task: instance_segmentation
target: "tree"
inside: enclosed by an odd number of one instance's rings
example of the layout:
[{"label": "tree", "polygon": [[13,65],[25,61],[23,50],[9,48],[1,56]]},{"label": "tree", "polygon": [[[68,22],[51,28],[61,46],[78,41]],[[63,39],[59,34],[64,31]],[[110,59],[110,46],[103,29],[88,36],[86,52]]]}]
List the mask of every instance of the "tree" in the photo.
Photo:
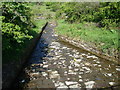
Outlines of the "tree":
[{"label": "tree", "polygon": [[12,2],[6,2],[2,3],[2,17],[1,15],[2,21],[2,30],[3,46],[2,50],[4,51],[14,48],[15,46],[19,46],[22,42],[23,44],[26,39],[31,39],[32,37],[33,36],[29,35],[29,31],[31,27],[32,23],[30,20],[31,15],[30,14],[30,8],[28,7],[28,3]]}]

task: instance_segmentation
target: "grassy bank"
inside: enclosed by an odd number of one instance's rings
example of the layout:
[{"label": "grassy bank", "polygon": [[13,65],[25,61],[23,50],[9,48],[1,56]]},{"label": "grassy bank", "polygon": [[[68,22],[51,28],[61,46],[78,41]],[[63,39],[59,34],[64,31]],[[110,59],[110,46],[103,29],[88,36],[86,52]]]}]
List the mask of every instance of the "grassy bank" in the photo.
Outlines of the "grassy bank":
[{"label": "grassy bank", "polygon": [[[56,32],[57,34],[73,38],[76,40],[80,40],[85,42],[86,44],[95,46],[99,49],[101,53],[108,54],[106,55],[117,57],[118,59],[118,50],[120,50],[120,47],[118,43],[120,39],[118,36],[119,30],[117,29],[119,26],[119,18],[118,14],[116,14],[118,11],[119,3],[91,3],[93,2],[89,3],[53,3],[47,2],[49,3],[46,3],[47,8],[50,9],[55,12],[55,18],[58,23],[58,25],[56,28]],[[113,8],[114,6],[114,10]]]},{"label": "grassy bank", "polygon": [[117,49],[118,51],[118,30],[105,30],[107,29],[97,27],[95,23],[90,23],[86,22],[80,23],[69,24],[67,23],[63,20],[58,20],[58,26],[56,27],[56,31],[59,35],[63,35],[66,36],[71,37],[77,40],[84,40],[84,41],[93,43],[105,53],[108,53],[110,55],[114,55],[112,54],[116,52]]}]

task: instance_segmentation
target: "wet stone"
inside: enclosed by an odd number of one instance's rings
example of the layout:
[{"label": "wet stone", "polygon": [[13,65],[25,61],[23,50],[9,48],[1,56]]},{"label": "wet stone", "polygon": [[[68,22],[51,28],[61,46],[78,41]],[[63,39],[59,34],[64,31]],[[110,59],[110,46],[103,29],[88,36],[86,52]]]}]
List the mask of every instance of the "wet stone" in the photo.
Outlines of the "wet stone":
[{"label": "wet stone", "polygon": [[87,55],[83,53],[84,54],[80,54],[83,56]]},{"label": "wet stone", "polygon": [[82,60],[81,59],[77,59],[76,62],[81,62]]},{"label": "wet stone", "polygon": [[44,76],[45,76],[49,75],[45,72],[42,72],[43,77]]},{"label": "wet stone", "polygon": [[76,52],[76,54],[79,54],[79,52]]},{"label": "wet stone", "polygon": [[83,72],[79,72],[80,75],[85,73]]},{"label": "wet stone", "polygon": [[73,70],[75,71],[79,71],[79,69],[77,68],[75,69]]},{"label": "wet stone", "polygon": [[82,82],[84,80],[80,79],[79,78],[79,82]]},{"label": "wet stone", "polygon": [[67,80],[70,80],[70,78],[67,78]]},{"label": "wet stone", "polygon": [[58,57],[54,57],[50,60],[54,60],[52,59],[57,60],[58,58]]},{"label": "wet stone", "polygon": [[47,64],[47,62],[43,62],[43,64]]},{"label": "wet stone", "polygon": [[66,60],[64,60],[60,62],[62,62],[64,65],[65,61]]},{"label": "wet stone", "polygon": [[70,66],[67,68],[72,69],[72,67]]},{"label": "wet stone", "polygon": [[75,64],[75,67],[79,67],[81,66],[77,63],[73,63]]},{"label": "wet stone", "polygon": [[73,88],[77,90],[79,90],[80,86],[79,84],[74,84],[76,85],[70,85],[69,88]]},{"label": "wet stone", "polygon": [[32,72],[35,72],[35,69],[32,69]]},{"label": "wet stone", "polygon": [[61,55],[55,57],[57,57],[57,58],[61,57]]},{"label": "wet stone", "polygon": [[115,83],[116,82],[109,82],[109,83],[112,87]]},{"label": "wet stone", "polygon": [[22,80],[21,83],[24,83],[25,81],[26,80]]},{"label": "wet stone", "polygon": [[73,57],[71,56],[74,56],[70,54],[69,56]]},{"label": "wet stone", "polygon": [[120,71],[120,68],[116,68],[117,71]]},{"label": "wet stone", "polygon": [[73,72],[73,70],[69,70],[68,72]]},{"label": "wet stone", "polygon": [[79,75],[78,77],[81,78],[83,77]]},{"label": "wet stone", "polygon": [[58,74],[54,74],[50,75],[51,80],[53,78],[60,78],[60,75]]},{"label": "wet stone", "polygon": [[112,76],[112,74],[110,73],[106,74],[109,76]]},{"label": "wet stone", "polygon": [[93,71],[92,70],[84,72],[87,74],[87,73],[91,73]]},{"label": "wet stone", "polygon": [[61,46],[60,45],[60,43],[56,42],[52,42],[51,45]]},{"label": "wet stone", "polygon": [[99,64],[101,62],[97,61],[96,63]]},{"label": "wet stone", "polygon": [[[95,86],[96,88],[107,87],[116,85],[117,80],[118,82],[119,76],[118,78],[118,73],[115,73],[120,71],[120,66],[116,66],[116,65],[110,62],[100,58],[90,53],[86,52],[82,50],[79,50],[67,44],[57,41],[57,37],[55,38],[53,38],[57,35],[54,35],[53,30],[52,32],[50,31],[52,27],[45,29],[49,31],[47,31],[42,36],[43,40],[44,38],[45,40],[40,41],[35,50],[35,51],[31,57],[34,56],[34,58],[31,58],[29,63],[33,62],[30,67],[30,70],[29,68],[25,71],[30,74],[30,79],[31,81],[26,85],[31,88],[35,87],[42,88],[54,88],[63,90],[63,89],[67,88],[71,88],[73,89],[82,87],[88,88],[92,88]],[[77,43],[75,42],[73,41],[73,43]],[[34,64],[34,62],[36,63],[38,64]],[[84,45],[83,46],[85,49]],[[24,80],[26,79],[21,79]]]},{"label": "wet stone", "polygon": [[74,72],[70,72],[67,74],[72,74],[76,75],[78,73]]},{"label": "wet stone", "polygon": [[64,86],[66,85],[62,82],[58,81],[54,84],[57,86]]},{"label": "wet stone", "polygon": [[74,49],[73,52],[74,52],[78,51]]},{"label": "wet stone", "polygon": [[65,81],[65,84],[68,85],[77,84],[78,82],[69,81]]},{"label": "wet stone", "polygon": [[34,72],[36,73],[30,73],[30,77],[31,76],[39,75],[39,72]]},{"label": "wet stone", "polygon": [[63,63],[59,62],[57,63],[60,65]]},{"label": "wet stone", "polygon": [[64,47],[61,49],[66,49],[68,47]]},{"label": "wet stone", "polygon": [[48,65],[43,65],[43,68],[48,68]]},{"label": "wet stone", "polygon": [[98,67],[101,67],[101,65],[98,65]]},{"label": "wet stone", "polygon": [[97,66],[99,64],[94,64],[92,65]]},{"label": "wet stone", "polygon": [[90,82],[85,82],[86,88],[93,88],[93,87],[95,83],[94,81],[88,81]]},{"label": "wet stone", "polygon": [[89,71],[91,70],[87,67],[82,67],[82,68],[87,70]]},{"label": "wet stone", "polygon": [[63,72],[66,74],[67,74],[67,71]]},{"label": "wet stone", "polygon": [[97,58],[99,57],[93,56],[87,56],[87,58],[99,59]]},{"label": "wet stone", "polygon": [[79,55],[74,55],[75,58],[79,58]]},{"label": "wet stone", "polygon": [[66,86],[59,86],[59,88],[58,86],[56,90],[64,90],[62,89],[67,90],[68,87]]},{"label": "wet stone", "polygon": [[65,59],[67,58],[61,57],[58,59]]},{"label": "wet stone", "polygon": [[69,55],[71,53],[66,53]]},{"label": "wet stone", "polygon": [[50,73],[54,74],[58,74],[58,71],[53,71]]}]

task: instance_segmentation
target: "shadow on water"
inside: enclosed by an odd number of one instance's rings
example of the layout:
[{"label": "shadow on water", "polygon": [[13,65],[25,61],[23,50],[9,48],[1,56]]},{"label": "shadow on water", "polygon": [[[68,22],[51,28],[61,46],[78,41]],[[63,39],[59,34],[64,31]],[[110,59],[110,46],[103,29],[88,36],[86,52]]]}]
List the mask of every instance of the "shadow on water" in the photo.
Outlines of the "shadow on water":
[{"label": "shadow on water", "polygon": [[[41,38],[38,43],[33,53],[30,58],[29,62],[25,65],[24,69],[20,76],[19,78],[18,76],[18,78],[15,85],[14,84],[14,88],[16,88],[20,89],[20,90],[24,88],[26,83],[28,83],[30,80],[29,72],[25,71],[28,70],[33,70],[30,72],[36,73],[40,72],[39,73],[42,71],[38,70],[38,68],[42,68],[41,66],[39,65],[43,63],[43,58],[46,57],[47,53],[47,49],[48,45],[47,42],[46,44],[44,38]],[[44,69],[44,70],[47,68],[43,68]]]},{"label": "shadow on water", "polygon": [[84,51],[68,44],[58,40],[57,36],[55,35],[53,31],[53,27],[51,27],[48,25],[43,33],[41,38],[38,43],[34,51],[25,67],[23,72],[21,74],[19,79],[19,76],[17,82],[16,80],[15,88],[18,88],[19,86],[19,90],[24,89],[32,88],[36,89],[41,88],[41,89],[45,88],[49,89],[51,88],[53,89],[62,87],[63,88],[73,88],[77,87],[82,88],[94,88],[107,87],[111,89],[114,89],[110,86],[114,86],[111,84],[117,85],[118,75],[117,77],[116,65],[112,63],[102,59],[90,53]]},{"label": "shadow on water", "polygon": [[[18,77],[16,81],[15,82],[15,83],[12,88],[19,90],[26,88],[25,89],[27,88],[27,83],[31,81],[32,80],[36,79],[40,77],[42,77],[45,82],[49,82],[50,86],[55,87],[52,81],[53,80],[47,79],[46,78],[46,77],[41,75],[40,73],[45,71],[48,69],[42,66],[44,62],[44,58],[47,57],[51,58],[54,56],[48,56],[47,54],[49,50],[48,51],[48,46],[51,41],[50,37],[48,36],[50,35],[48,35],[43,32],[43,33],[38,43],[31,56],[30,57],[30,58],[27,63],[24,67],[24,69]],[[36,89],[40,87],[35,87],[34,86],[34,90],[36,88]],[[33,75],[32,77],[31,73],[36,75],[36,76]],[[38,80],[37,82],[40,84]],[[47,31],[46,28],[45,31]],[[37,75],[35,74],[38,74],[38,77]]]},{"label": "shadow on water", "polygon": [[[12,47],[6,50],[6,49],[2,51],[2,89],[11,88],[14,82],[14,81],[21,70],[21,66],[24,66],[24,64],[23,64],[27,59],[24,60],[24,58],[27,58],[31,52],[27,53],[25,52],[32,51],[32,48],[34,48],[34,47],[30,48],[30,50],[27,49],[31,46],[33,46],[35,45],[31,42],[35,40],[37,41],[36,38],[30,39],[30,41],[27,37],[27,39],[24,39],[24,43],[19,44],[14,42],[11,42]],[[29,33],[27,34],[34,36],[32,37],[36,37],[39,36],[37,32],[35,30],[29,29]],[[36,29],[35,27],[32,29]],[[4,46],[6,45],[2,45]],[[5,47],[1,47],[3,48]]]}]

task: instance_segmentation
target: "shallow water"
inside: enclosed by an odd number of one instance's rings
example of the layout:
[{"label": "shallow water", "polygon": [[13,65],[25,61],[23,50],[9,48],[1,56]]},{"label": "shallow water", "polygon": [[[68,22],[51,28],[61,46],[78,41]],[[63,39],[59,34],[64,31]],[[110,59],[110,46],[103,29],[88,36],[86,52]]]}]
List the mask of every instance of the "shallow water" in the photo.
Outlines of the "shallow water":
[{"label": "shallow water", "polygon": [[118,66],[112,62],[98,57],[98,56],[92,54],[81,49],[76,48],[76,47],[64,42],[59,40],[56,34],[53,33],[54,26],[50,25],[48,25],[45,30],[34,51],[24,71],[28,74],[29,77],[22,75],[19,80],[19,86],[20,84],[24,85],[22,87],[26,89],[27,88],[105,88],[113,86],[115,86],[118,88],[120,84],[119,81],[120,83],[119,75],[120,77],[120,66]]}]

